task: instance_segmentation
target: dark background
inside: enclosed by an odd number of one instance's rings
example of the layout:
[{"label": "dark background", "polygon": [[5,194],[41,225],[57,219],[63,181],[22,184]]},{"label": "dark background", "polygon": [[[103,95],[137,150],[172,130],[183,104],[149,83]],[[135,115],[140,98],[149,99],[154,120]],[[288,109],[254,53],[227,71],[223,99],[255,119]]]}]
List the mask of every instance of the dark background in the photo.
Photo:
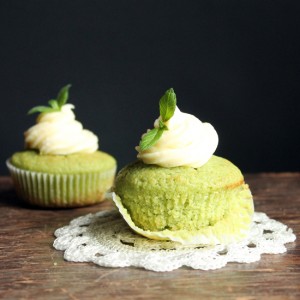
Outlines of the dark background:
[{"label": "dark background", "polygon": [[230,159],[245,172],[278,171],[300,171],[299,149],[300,49],[300,1],[240,1],[163,1],[132,0],[116,1],[111,0],[103,1],[82,0],[20,1],[0,1],[1,67],[1,109],[0,146],[1,174],[7,174],[5,160],[14,152],[23,149],[23,132],[35,122],[35,116],[26,116],[27,112],[32,106],[46,104],[49,99],[54,97],[63,85],[71,82],[70,100],[76,107],[75,112],[78,120],[100,137],[100,149],[117,157],[119,168],[136,158],[134,147],[139,143],[140,135],[151,127],[158,114],[158,100],[167,88],[174,87],[180,110],[196,115],[200,120],[212,123],[218,132],[220,141],[216,154]]}]

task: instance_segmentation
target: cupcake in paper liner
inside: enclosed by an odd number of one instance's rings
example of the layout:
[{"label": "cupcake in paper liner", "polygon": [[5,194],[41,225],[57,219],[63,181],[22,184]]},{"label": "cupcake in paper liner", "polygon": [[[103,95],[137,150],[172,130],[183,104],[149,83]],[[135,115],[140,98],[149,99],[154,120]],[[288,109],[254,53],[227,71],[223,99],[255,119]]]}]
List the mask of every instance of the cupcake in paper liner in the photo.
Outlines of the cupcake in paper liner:
[{"label": "cupcake in paper liner", "polygon": [[49,100],[49,106],[38,106],[30,110],[29,113],[39,112],[36,124],[25,132],[25,150],[14,154],[6,161],[18,195],[28,203],[43,207],[77,207],[89,205],[101,202],[105,197],[106,192],[113,185],[116,169],[116,160],[109,154],[98,150],[98,137],[91,132],[83,128],[82,124],[76,120],[73,111],[74,107],[71,103],[66,105],[70,84],[61,89],[56,99]]},{"label": "cupcake in paper liner", "polygon": [[144,134],[138,147],[138,160],[124,167],[117,175],[112,195],[112,199],[127,223],[136,232],[151,239],[170,240],[186,244],[212,245],[219,244],[228,244],[245,238],[250,228],[254,211],[253,200],[250,190],[241,172],[236,166],[226,159],[213,155],[218,143],[218,136],[213,126],[208,123],[203,123],[193,115],[183,113],[176,107],[176,97],[174,91],[170,88],[160,100],[160,117],[154,122],[154,129],[148,131]]}]

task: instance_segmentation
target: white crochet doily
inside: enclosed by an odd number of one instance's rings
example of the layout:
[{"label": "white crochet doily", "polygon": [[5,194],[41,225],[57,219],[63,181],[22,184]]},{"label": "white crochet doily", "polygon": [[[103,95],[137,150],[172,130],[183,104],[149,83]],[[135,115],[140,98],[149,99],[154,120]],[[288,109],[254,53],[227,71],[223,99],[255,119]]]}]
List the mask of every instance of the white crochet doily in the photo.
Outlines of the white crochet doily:
[{"label": "white crochet doily", "polygon": [[104,267],[139,267],[154,271],[170,271],[185,266],[195,269],[208,270],[224,267],[228,262],[249,263],[260,260],[261,254],[276,254],[286,252],[286,248],[284,244],[295,241],[296,237],[291,229],[279,222],[269,218],[266,214],[256,212],[254,215],[253,224],[247,239],[242,242],[232,244],[226,246],[222,245],[212,246],[184,246],[175,242],[150,240],[133,232],[121,216],[118,211],[114,210],[104,211],[79,217],[71,221],[69,225],[55,230],[55,236],[54,247],[58,250],[63,250],[65,259],[69,261],[78,262],[91,262]]}]

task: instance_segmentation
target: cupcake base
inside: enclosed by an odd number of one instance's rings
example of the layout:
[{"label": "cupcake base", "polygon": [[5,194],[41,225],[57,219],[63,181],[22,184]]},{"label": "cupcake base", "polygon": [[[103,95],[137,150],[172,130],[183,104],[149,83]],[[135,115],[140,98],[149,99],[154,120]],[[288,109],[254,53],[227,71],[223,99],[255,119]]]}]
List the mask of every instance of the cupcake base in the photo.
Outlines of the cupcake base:
[{"label": "cupcake base", "polygon": [[239,200],[228,215],[214,225],[208,226],[204,226],[198,229],[189,229],[171,230],[167,229],[161,230],[146,230],[136,225],[127,209],[123,205],[122,200],[116,193],[111,193],[109,198],[113,201],[115,205],[126,222],[135,232],[150,239],[157,240],[165,240],[177,242],[183,245],[215,245],[220,244],[229,245],[227,244],[238,242],[244,239],[247,235],[250,229],[253,218],[253,205],[252,196],[249,189],[241,191]]},{"label": "cupcake base", "polygon": [[94,204],[103,201],[107,190],[112,186],[116,170],[116,166],[110,169],[105,171],[89,173],[74,174],[50,174],[25,170],[23,170],[12,165],[8,159],[6,163],[12,177],[16,191],[19,197],[23,199],[29,204],[43,207],[56,208],[80,207]]}]

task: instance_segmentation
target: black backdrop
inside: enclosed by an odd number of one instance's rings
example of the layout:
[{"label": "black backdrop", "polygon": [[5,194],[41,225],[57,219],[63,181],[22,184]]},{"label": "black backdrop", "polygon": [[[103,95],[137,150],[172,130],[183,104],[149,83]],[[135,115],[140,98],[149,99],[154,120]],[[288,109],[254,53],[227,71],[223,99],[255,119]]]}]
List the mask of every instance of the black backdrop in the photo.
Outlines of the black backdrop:
[{"label": "black backdrop", "polygon": [[117,158],[119,168],[134,159],[136,155],[134,148],[138,143],[141,134],[152,125],[158,114],[158,100],[165,90],[171,87],[175,89],[180,109],[214,125],[219,135],[220,141],[216,154],[230,159],[245,172],[274,171],[300,171],[299,151],[300,49],[300,1],[253,0],[249,1],[201,1],[127,0],[121,1],[71,0],[4,1],[0,3],[1,63],[1,145],[0,149],[1,174],[7,174],[5,161],[13,152],[23,149],[23,132],[34,123],[36,117],[25,115],[30,107],[40,104],[45,104],[64,84],[71,83],[70,100],[76,107],[75,112],[78,120],[100,137],[100,149],[111,153]]}]

